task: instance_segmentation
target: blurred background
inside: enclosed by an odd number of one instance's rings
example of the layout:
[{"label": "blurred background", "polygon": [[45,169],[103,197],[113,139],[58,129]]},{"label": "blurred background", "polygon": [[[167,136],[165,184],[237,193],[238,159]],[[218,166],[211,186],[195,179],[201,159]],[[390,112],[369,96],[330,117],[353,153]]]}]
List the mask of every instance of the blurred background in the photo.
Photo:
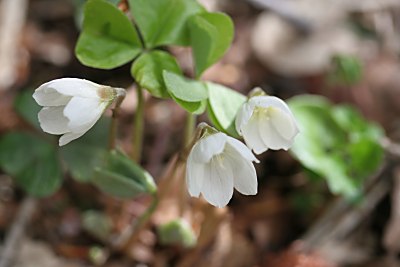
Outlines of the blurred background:
[{"label": "blurred background", "polygon": [[[235,38],[232,46],[223,59],[206,71],[202,79],[220,83],[246,94],[255,87],[260,87],[269,94],[286,99],[305,94],[320,95],[330,102],[329,108],[345,104],[357,111],[357,118],[348,118],[346,126],[350,129],[361,121],[379,129],[379,149],[371,149],[374,156],[382,149],[382,155],[371,163],[368,159],[358,162],[358,172],[366,170],[361,179],[351,185],[360,189],[356,194],[345,194],[347,187],[335,191],[335,169],[315,170],[302,159],[304,145],[290,153],[283,151],[268,151],[259,157],[262,163],[258,165],[259,193],[254,198],[236,194],[226,209],[217,209],[199,200],[194,200],[176,193],[182,188],[183,165],[171,176],[171,184],[161,199],[159,207],[133,244],[123,247],[116,246],[114,241],[144,212],[150,201],[146,196],[123,201],[103,193],[91,184],[70,178],[75,175],[65,171],[62,187],[53,195],[43,198],[29,198],[20,183],[9,173],[6,162],[9,154],[0,152],[0,267],[17,266],[63,267],[100,266],[124,267],[129,266],[203,266],[324,267],[345,266],[362,267],[399,266],[400,236],[400,62],[400,0],[199,0],[209,11],[221,11],[231,15],[235,25]],[[38,135],[36,115],[39,108],[32,102],[31,93],[42,83],[61,77],[76,77],[125,88],[134,88],[129,64],[110,71],[91,69],[80,64],[73,53],[80,29],[84,0],[0,0],[0,137],[17,130]],[[153,99],[147,94],[146,103],[143,166],[155,177],[161,188],[168,188],[163,181],[181,144],[186,113],[172,101]],[[119,144],[129,152],[131,127],[136,104],[135,91],[130,90],[122,106]],[[192,60],[188,48],[173,47],[169,49],[176,57],[186,74],[192,70]],[[315,141],[323,145],[332,134],[327,121],[318,116],[316,123],[327,125]],[[16,162],[24,161],[26,155],[22,152],[11,159]],[[34,145],[27,142],[25,147],[28,154]],[[313,100],[309,99],[306,105],[314,105]],[[314,161],[318,163],[319,157],[313,154]]]}]

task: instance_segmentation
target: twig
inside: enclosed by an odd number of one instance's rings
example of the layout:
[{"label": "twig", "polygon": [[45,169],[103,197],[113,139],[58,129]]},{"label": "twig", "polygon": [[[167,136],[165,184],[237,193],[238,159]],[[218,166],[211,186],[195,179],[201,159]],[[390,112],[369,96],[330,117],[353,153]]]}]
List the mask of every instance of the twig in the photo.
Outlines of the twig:
[{"label": "twig", "polygon": [[394,142],[388,138],[383,138],[381,142],[382,147],[390,154],[392,155],[400,158],[400,144]]},{"label": "twig", "polygon": [[17,78],[17,66],[19,43],[19,38],[20,38],[22,29],[25,23],[26,14],[28,2],[27,0],[2,0],[0,3],[0,64],[1,68],[0,75],[0,90],[5,89],[14,84]]},{"label": "twig", "polygon": [[31,197],[27,197],[22,203],[16,218],[7,237],[5,241],[4,248],[1,254],[0,261],[0,267],[11,267],[14,263],[15,258],[15,254],[19,249],[19,245],[20,241],[24,234],[27,224],[30,220],[36,208],[37,200]]},{"label": "twig", "polygon": [[304,236],[302,249],[306,251],[314,250],[328,242],[340,240],[353,232],[371,213],[383,198],[389,192],[390,188],[389,178],[390,167],[386,166],[371,182],[369,189],[365,193],[364,198],[361,204],[357,205],[352,204],[344,198],[337,199],[324,215],[316,222]]}]

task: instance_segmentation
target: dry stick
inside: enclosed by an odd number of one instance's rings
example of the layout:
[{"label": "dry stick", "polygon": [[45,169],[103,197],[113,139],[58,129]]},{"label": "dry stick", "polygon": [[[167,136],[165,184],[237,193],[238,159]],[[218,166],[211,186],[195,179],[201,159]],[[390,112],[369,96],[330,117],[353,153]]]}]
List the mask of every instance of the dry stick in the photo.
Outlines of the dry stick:
[{"label": "dry stick", "polygon": [[14,264],[15,256],[15,252],[19,251],[20,244],[19,244],[24,234],[25,230],[27,224],[31,218],[36,208],[37,200],[31,197],[26,197],[22,203],[16,218],[8,235],[5,241],[4,248],[1,254],[0,261],[0,267],[10,267]]},{"label": "dry stick", "polygon": [[362,223],[367,216],[371,213],[376,206],[390,190],[390,185],[388,179],[390,169],[387,165],[377,178],[378,180],[370,186],[364,197],[365,198],[361,204],[356,206],[351,204],[345,198],[338,198],[332,206],[309,230],[302,239],[303,241],[303,245],[302,249],[306,251],[311,251],[330,241],[338,240],[347,236]]},{"label": "dry stick", "polygon": [[396,255],[400,249],[399,242],[398,242],[400,235],[399,227],[400,223],[400,166],[397,166],[394,170],[394,183],[391,195],[391,201],[392,205],[391,210],[391,214],[388,222],[385,228],[383,240],[383,244],[386,249],[389,258],[396,259]]},{"label": "dry stick", "polygon": [[384,148],[386,152],[392,155],[400,158],[400,144],[394,142],[388,138],[384,138],[381,140],[381,144],[383,148]]},{"label": "dry stick", "polygon": [[17,67],[19,44],[22,29],[25,23],[28,0],[2,0],[0,3],[0,64],[1,68],[0,75],[0,90],[5,89],[12,85],[16,82],[18,73]]},{"label": "dry stick", "polygon": [[[359,225],[362,221],[375,207],[384,196],[389,193],[390,187],[387,177],[392,169],[393,164],[389,162],[384,164],[380,171],[371,179],[368,186],[369,190],[365,194],[365,198],[362,204],[356,207],[352,206],[346,199],[342,198],[337,199],[324,215],[315,223],[303,237],[303,249],[307,251],[316,248],[329,240],[336,239],[347,235]],[[388,154],[400,158],[400,145],[385,137],[381,142],[381,145]]]}]

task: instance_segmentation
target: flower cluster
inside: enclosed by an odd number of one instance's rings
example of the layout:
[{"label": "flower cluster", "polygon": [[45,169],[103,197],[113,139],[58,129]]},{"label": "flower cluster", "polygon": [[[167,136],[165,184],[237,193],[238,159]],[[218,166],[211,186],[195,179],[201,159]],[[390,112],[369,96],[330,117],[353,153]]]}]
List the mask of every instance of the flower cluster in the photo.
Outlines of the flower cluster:
[{"label": "flower cluster", "polygon": [[245,195],[255,195],[257,191],[257,177],[253,162],[259,162],[251,152],[250,148],[258,155],[269,149],[289,149],[299,131],[294,117],[287,105],[280,98],[264,95],[251,97],[240,109],[236,118],[236,128],[238,133],[242,135],[248,147],[239,141],[215,130],[207,131],[193,147],[187,160],[186,179],[190,195],[198,198],[201,192],[206,200],[214,206],[221,207],[226,206],[233,194],[233,187]]},{"label": "flower cluster", "polygon": [[[257,195],[257,175],[253,162],[258,162],[251,150],[256,154],[260,154],[269,149],[275,150],[280,149],[286,150],[290,148],[296,136],[299,132],[297,124],[293,115],[285,102],[274,96],[258,95],[249,98],[243,105],[238,112],[235,123],[237,132],[243,137],[246,145],[235,139],[208,126],[202,129],[202,136],[192,147],[187,160],[186,179],[190,196],[199,197],[201,193],[205,199],[214,206],[221,207],[226,206],[232,197],[234,188],[244,195]],[[42,108],[38,115],[41,128],[49,134],[62,135],[59,140],[59,145],[62,146],[83,135],[95,124],[107,108],[118,98],[125,96],[125,90],[97,84],[86,80],[74,78],[64,78],[51,81],[42,85],[34,92],[33,97]]]}]

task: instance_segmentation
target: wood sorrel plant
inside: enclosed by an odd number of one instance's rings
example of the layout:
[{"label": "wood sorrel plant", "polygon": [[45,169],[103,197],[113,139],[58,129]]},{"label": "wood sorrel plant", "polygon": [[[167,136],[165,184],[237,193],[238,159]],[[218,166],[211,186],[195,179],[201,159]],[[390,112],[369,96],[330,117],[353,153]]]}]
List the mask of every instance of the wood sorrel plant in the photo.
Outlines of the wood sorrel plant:
[{"label": "wood sorrel plant", "polygon": [[[103,69],[111,69],[131,62],[131,75],[136,84],[138,104],[135,116],[132,140],[132,152],[129,158],[123,151],[115,149],[118,109],[125,96],[125,90],[74,78],[65,78],[47,82],[35,90],[34,99],[42,108],[28,104],[31,97],[22,96],[16,103],[16,108],[22,116],[44,131],[56,135],[62,135],[59,140],[60,150],[45,138],[25,133],[9,133],[0,139],[0,164],[3,170],[13,176],[18,184],[34,196],[48,196],[61,187],[63,174],[60,157],[74,179],[83,182],[91,182],[106,193],[122,198],[132,198],[143,193],[151,195],[153,200],[146,211],[138,220],[127,239],[122,236],[116,243],[120,245],[134,242],[138,232],[155,209],[164,192],[158,192],[152,176],[140,166],[142,153],[144,105],[143,90],[147,90],[153,97],[171,99],[188,112],[188,116],[183,147],[179,159],[167,176],[173,177],[180,164],[187,162],[186,179],[190,195],[198,197],[202,194],[207,201],[218,207],[225,206],[231,198],[234,188],[246,195],[257,194],[257,177],[253,163],[258,161],[252,153],[260,154],[269,149],[290,149],[300,129],[301,133],[291,151],[304,167],[325,178],[333,192],[353,196],[365,177],[377,169],[382,159],[382,150],[379,141],[383,134],[379,128],[364,121],[362,117],[349,107],[334,107],[322,97],[303,96],[291,99],[290,106],[300,123],[298,124],[288,106],[280,99],[254,91],[247,97],[222,85],[200,80],[202,73],[224,55],[231,43],[234,31],[231,19],[226,14],[208,12],[194,0],[129,0],[129,12],[124,12],[105,0],[88,0],[85,6],[82,32],[76,46],[76,55],[83,65]],[[194,62],[194,79],[184,77],[175,57],[164,49],[170,45],[192,47]],[[113,108],[113,116],[109,133],[95,129],[103,122],[99,119],[108,107]],[[194,135],[195,116],[205,112],[215,128],[201,123]],[[108,134],[109,151],[98,145],[106,142]],[[248,148],[238,139],[242,135]],[[35,112],[27,112],[29,106],[34,108]],[[38,112],[40,127],[35,118]],[[177,230],[169,225],[171,232]]]},{"label": "wood sorrel plant", "polygon": [[[129,0],[133,23],[126,14],[110,3],[104,0],[90,0],[85,4],[83,27],[76,48],[76,55],[83,64],[92,67],[106,69],[114,68],[133,60],[131,74],[137,85],[138,104],[134,126],[131,161],[123,153],[115,151],[116,125],[117,116],[113,116],[109,140],[111,152],[105,156],[106,165],[98,166],[91,181],[104,191],[120,197],[133,197],[138,193],[145,192],[155,194],[155,186],[150,175],[140,167],[140,160],[143,137],[143,102],[142,89],[148,90],[155,98],[171,98],[188,112],[184,146],[192,139],[194,115],[203,113],[207,107],[211,120],[218,129],[234,136],[238,135],[232,126],[241,105],[239,132],[245,135],[246,142],[252,144],[266,140],[270,148],[289,148],[297,131],[296,123],[287,106],[271,97],[264,96],[267,100],[258,105],[253,105],[254,99],[245,104],[245,97],[230,89],[216,84],[199,81],[201,74],[221,57],[229,47],[233,37],[233,23],[226,14],[208,12],[194,0],[178,0],[173,2],[166,0],[149,1],[137,0]],[[257,179],[255,169],[251,161],[258,161],[251,152],[243,143],[216,130],[210,131],[208,126],[201,129],[203,134],[190,152],[186,175],[190,195],[199,197],[200,191],[207,201],[216,206],[221,207],[226,205],[232,197],[234,187],[244,194],[257,194]],[[45,83],[35,91],[34,98],[38,104],[44,106],[39,113],[39,120],[41,128],[50,134],[63,135],[59,141],[60,147],[80,137],[94,125],[108,106],[115,102],[114,113],[125,96],[124,90],[96,84],[85,80],[70,78],[64,78]],[[195,79],[184,78],[176,60],[171,54],[158,48],[168,45],[191,46],[195,64]],[[270,106],[269,98],[276,100]],[[274,146],[275,141],[281,143]]]},{"label": "wood sorrel plant", "polygon": [[[237,133],[232,126],[241,105],[238,132],[243,134],[248,145],[259,153],[269,149],[289,149],[298,130],[294,118],[286,104],[277,98],[266,96],[253,97],[245,104],[245,97],[223,86],[198,80],[204,70],[217,61],[228,49],[233,38],[233,23],[226,14],[208,12],[194,0],[177,0],[172,3],[168,0],[147,1],[141,0],[129,0],[130,10],[134,23],[121,11],[113,5],[103,0],[89,0],[85,6],[83,28],[76,47],[76,55],[83,64],[92,67],[106,69],[114,68],[133,60],[131,74],[137,84],[138,107],[136,113],[131,159],[139,165],[143,138],[143,104],[142,89],[148,90],[155,98],[171,98],[188,112],[184,146],[192,139],[194,114],[201,114],[208,108],[210,118],[218,129],[237,137]],[[186,176],[190,195],[199,197],[200,191],[207,201],[216,206],[221,207],[226,205],[232,197],[234,187],[244,194],[253,195],[257,193],[257,179],[255,169],[252,162],[257,160],[248,148],[239,141],[215,130],[215,132],[205,131],[190,153],[187,168]],[[103,86],[90,87],[89,82],[76,79],[61,79],[42,85],[33,95],[40,105],[43,98],[45,107],[39,114],[42,130],[54,134],[64,134],[59,141],[61,146],[84,134],[99,118],[104,111],[117,97],[118,90]],[[184,78],[175,58],[167,52],[158,48],[167,45],[175,45],[188,46],[192,48],[195,66],[195,79]],[[104,190],[118,196],[125,196],[114,183],[121,171],[117,168],[106,168],[94,178],[94,183]],[[106,161],[121,164],[136,171],[141,170],[139,166],[124,159],[124,154],[114,152]],[[149,175],[136,175],[135,182],[139,185],[131,187],[142,191],[151,190],[153,186],[148,187],[149,183],[143,183]],[[109,90],[112,97],[103,97],[105,88]],[[97,99],[83,92],[96,92]],[[110,143],[114,144],[115,134],[110,134]],[[108,181],[104,187],[101,178]],[[262,148],[253,144],[263,143]],[[86,116],[78,115],[83,112]],[[113,127],[111,133],[116,132]]]}]

